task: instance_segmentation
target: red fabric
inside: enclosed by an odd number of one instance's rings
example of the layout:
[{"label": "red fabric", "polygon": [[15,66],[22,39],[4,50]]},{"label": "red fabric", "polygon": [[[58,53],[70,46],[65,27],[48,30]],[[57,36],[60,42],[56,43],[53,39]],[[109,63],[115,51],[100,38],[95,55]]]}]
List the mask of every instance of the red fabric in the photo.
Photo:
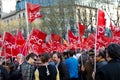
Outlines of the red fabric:
[{"label": "red fabric", "polygon": [[3,45],[4,45],[3,48],[5,51],[3,51],[7,53],[5,54],[11,54],[9,55],[16,56],[18,53],[18,49],[15,45],[15,38],[11,33],[7,32],[5,32],[3,42],[4,40]]},{"label": "red fabric", "polygon": [[78,42],[78,37],[74,35],[72,31],[68,30],[68,39],[70,44],[74,44],[74,43]]},{"label": "red fabric", "polygon": [[61,43],[59,42],[61,42],[61,38],[60,35],[56,34],[51,34],[51,40],[54,41]]},{"label": "red fabric", "polygon": [[44,43],[42,47],[44,51],[45,52],[46,52],[50,53],[51,51],[51,44],[49,42],[45,42],[47,43]]},{"label": "red fabric", "polygon": [[84,34],[85,30],[85,26],[80,23],[78,23],[79,35],[81,38]]},{"label": "red fabric", "polygon": [[21,53],[25,56],[28,54],[29,50],[28,42],[26,42],[24,46],[23,45]]},{"label": "red fabric", "polygon": [[105,33],[105,26],[101,26],[97,27],[97,35],[99,36],[100,35],[104,35]]},{"label": "red fabric", "polygon": [[11,33],[7,32],[5,32],[4,39],[3,38],[4,44],[5,47],[9,46],[10,47],[15,44],[15,38]]},{"label": "red fabric", "polygon": [[15,38],[16,40],[16,46],[18,47],[19,53],[22,53],[25,57],[25,54],[28,54],[24,52],[25,50],[24,51],[25,47],[26,41],[23,36],[19,28],[18,30]]},{"label": "red fabric", "polygon": [[97,27],[98,25],[97,30],[97,35],[99,36],[100,35],[104,35],[105,33],[105,27],[106,23],[105,14],[103,10],[98,10],[98,14]]},{"label": "red fabric", "polygon": [[[36,53],[38,52],[39,53],[43,51],[39,51],[42,50],[41,48],[42,48],[42,45],[44,42],[45,41],[47,34],[35,28],[32,30],[32,32],[30,33],[29,42],[30,42],[30,47],[32,51],[35,51],[36,50]],[[34,47],[33,46],[35,46],[37,48],[34,50]],[[38,50],[39,49],[39,50]],[[37,50],[38,50],[38,51]]]},{"label": "red fabric", "polygon": [[18,29],[16,37],[16,43],[17,45],[21,45],[21,46],[25,44],[26,41],[23,36],[20,30],[21,29]]},{"label": "red fabric", "polygon": [[29,22],[33,22],[36,18],[41,18],[42,17],[40,13],[39,14],[40,6],[41,5],[37,4],[27,3],[27,7],[28,19]]},{"label": "red fabric", "polygon": [[46,38],[47,34],[35,28],[34,28],[30,34],[30,36],[29,40],[31,44],[35,44],[39,46],[41,46],[44,41]]},{"label": "red fabric", "polygon": [[51,38],[52,48],[53,51],[58,51],[60,49],[61,43],[61,39],[60,35],[56,34],[51,34]]},{"label": "red fabric", "polygon": [[114,30],[113,41],[113,42],[118,43],[120,43],[120,28],[118,28],[115,32]]},{"label": "red fabric", "polygon": [[98,10],[98,19],[97,26],[105,26],[106,22],[105,15],[104,11],[100,10]]}]

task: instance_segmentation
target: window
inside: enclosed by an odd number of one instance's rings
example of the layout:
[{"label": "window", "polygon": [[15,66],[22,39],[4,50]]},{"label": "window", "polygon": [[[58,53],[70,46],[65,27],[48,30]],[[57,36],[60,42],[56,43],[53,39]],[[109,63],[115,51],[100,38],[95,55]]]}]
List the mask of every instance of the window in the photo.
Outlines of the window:
[{"label": "window", "polygon": [[25,13],[23,13],[23,17],[25,18]]},{"label": "window", "polygon": [[21,18],[21,15],[19,13],[19,18]]}]

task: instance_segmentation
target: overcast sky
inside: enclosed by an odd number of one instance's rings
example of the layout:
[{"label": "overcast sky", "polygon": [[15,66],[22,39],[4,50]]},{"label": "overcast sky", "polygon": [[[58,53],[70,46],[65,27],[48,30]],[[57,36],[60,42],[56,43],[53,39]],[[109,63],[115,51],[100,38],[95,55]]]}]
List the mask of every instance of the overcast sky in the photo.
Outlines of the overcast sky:
[{"label": "overcast sky", "polygon": [[15,10],[16,0],[2,0],[3,8],[3,12],[5,12],[9,13],[11,11]]}]

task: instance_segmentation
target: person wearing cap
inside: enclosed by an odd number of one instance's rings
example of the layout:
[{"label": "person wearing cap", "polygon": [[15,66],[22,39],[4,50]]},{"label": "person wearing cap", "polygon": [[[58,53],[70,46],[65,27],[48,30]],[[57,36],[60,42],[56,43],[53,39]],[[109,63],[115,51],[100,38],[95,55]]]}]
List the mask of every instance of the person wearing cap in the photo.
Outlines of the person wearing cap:
[{"label": "person wearing cap", "polygon": [[120,80],[120,45],[113,43],[111,45],[110,43],[106,49],[106,58],[108,62],[109,63],[99,69],[96,73],[95,76],[95,80]]}]

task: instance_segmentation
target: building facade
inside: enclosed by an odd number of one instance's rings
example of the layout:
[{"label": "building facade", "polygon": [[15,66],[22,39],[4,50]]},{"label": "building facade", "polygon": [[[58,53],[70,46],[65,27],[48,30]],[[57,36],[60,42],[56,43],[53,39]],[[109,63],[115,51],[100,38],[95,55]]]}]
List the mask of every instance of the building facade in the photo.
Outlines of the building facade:
[{"label": "building facade", "polygon": [[56,0],[18,0],[16,4],[16,11],[23,10],[21,9],[25,9],[25,2],[30,2],[34,4],[40,4],[42,6],[47,6],[54,5],[55,1]]},{"label": "building facade", "polygon": [[[97,23],[97,9],[102,8],[100,9],[106,10],[107,14],[109,14],[110,19],[117,25],[120,26],[120,17],[119,19],[120,10],[119,6],[114,6],[114,5],[112,2],[111,4],[105,3],[101,3],[101,5],[100,5],[96,2],[88,0],[89,3],[88,3],[83,0],[84,1],[78,0],[46,0],[20,0],[16,1],[16,11],[10,13],[2,17],[3,22],[7,23],[6,24],[13,20],[15,20],[20,19],[25,17],[25,3],[26,1],[29,2],[36,4],[40,4],[41,5],[41,9],[40,12],[43,16],[42,20],[44,21],[43,26],[47,28],[43,30],[45,30],[49,28],[51,28],[50,30],[57,33],[58,32],[60,32],[61,35],[66,34],[68,29],[70,29],[75,33],[79,33],[77,31],[78,22],[80,22],[86,26],[87,29],[90,26],[92,26]],[[61,30],[59,31],[55,31],[57,30]],[[55,29],[56,26],[56,30],[53,29]],[[75,34],[77,35],[79,34]],[[21,25],[21,22],[20,23]]]}]

